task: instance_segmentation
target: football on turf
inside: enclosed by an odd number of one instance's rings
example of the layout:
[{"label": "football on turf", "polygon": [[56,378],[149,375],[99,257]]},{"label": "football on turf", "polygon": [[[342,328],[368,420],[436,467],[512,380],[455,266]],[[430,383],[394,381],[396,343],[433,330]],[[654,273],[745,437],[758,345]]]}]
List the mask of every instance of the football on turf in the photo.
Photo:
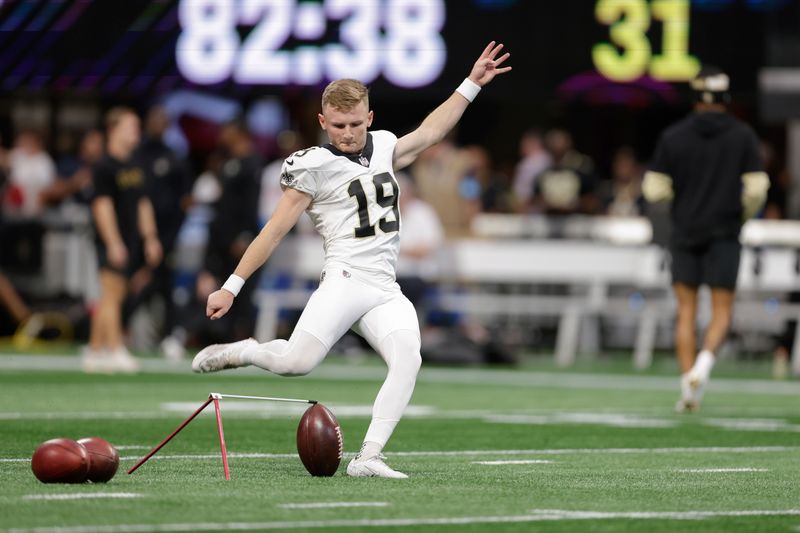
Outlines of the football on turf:
[{"label": "football on turf", "polygon": [[322,404],[317,403],[305,411],[300,421],[297,432],[297,443],[298,453],[307,471],[313,476],[331,476],[335,474],[341,461],[343,450],[343,441],[341,429],[334,415]]},{"label": "football on turf", "polygon": [[89,456],[89,467],[87,479],[93,482],[106,482],[113,478],[119,466],[119,454],[115,447],[107,441],[99,437],[88,437],[76,441],[85,448]]},{"label": "football on turf", "polygon": [[74,440],[63,438],[57,438],[45,442],[38,446],[32,457],[31,467],[35,476],[44,483],[81,483],[86,481],[90,463],[89,454],[83,446]]}]

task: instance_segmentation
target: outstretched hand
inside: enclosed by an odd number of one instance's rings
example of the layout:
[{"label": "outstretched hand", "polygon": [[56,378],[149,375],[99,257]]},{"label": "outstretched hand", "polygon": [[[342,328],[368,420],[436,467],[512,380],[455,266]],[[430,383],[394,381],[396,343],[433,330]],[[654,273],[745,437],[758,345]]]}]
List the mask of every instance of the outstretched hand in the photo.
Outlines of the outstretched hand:
[{"label": "outstretched hand", "polygon": [[506,53],[499,57],[497,57],[503,48],[503,44],[497,44],[492,40],[486,47],[481,55],[474,65],[469,75],[470,80],[482,87],[492,81],[496,75],[505,73],[513,69],[510,66],[502,67],[499,66],[510,57],[510,53]]},{"label": "outstretched hand", "polygon": [[209,295],[207,303],[206,314],[209,319],[215,320],[224,316],[232,306],[234,299],[234,295],[226,289],[220,289]]}]

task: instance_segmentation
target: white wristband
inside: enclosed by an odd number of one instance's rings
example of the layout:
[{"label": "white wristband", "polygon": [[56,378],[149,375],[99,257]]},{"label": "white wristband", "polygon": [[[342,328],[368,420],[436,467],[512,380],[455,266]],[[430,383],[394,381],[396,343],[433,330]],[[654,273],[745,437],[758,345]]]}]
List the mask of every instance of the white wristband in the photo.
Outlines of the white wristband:
[{"label": "white wristband", "polygon": [[455,91],[460,94],[470,102],[472,102],[480,91],[481,87],[468,78],[465,79]]},{"label": "white wristband", "polygon": [[222,287],[224,289],[230,292],[235,296],[237,296],[244,284],[245,280],[239,276],[232,273]]}]

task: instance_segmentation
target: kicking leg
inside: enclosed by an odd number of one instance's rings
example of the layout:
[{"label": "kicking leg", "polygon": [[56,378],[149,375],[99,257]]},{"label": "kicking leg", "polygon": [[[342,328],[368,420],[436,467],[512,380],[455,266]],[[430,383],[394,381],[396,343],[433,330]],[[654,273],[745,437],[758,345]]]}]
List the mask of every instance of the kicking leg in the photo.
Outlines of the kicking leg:
[{"label": "kicking leg", "polygon": [[194,359],[192,365],[193,371],[200,373],[216,372],[227,369],[253,365],[276,374],[287,376],[299,376],[307,374],[323,360],[329,350],[317,338],[305,331],[296,329],[289,340],[278,339],[261,344],[252,338],[232,343],[212,345],[201,350]]},{"label": "kicking leg", "polygon": [[369,307],[369,295],[364,293],[363,285],[347,277],[330,275],[320,286],[310,298],[292,335],[288,341],[279,339],[260,344],[252,338],[233,343],[213,345],[205,348],[194,358],[192,365],[193,371],[204,373],[253,365],[280,375],[294,376],[307,374],[323,360],[330,348]]}]

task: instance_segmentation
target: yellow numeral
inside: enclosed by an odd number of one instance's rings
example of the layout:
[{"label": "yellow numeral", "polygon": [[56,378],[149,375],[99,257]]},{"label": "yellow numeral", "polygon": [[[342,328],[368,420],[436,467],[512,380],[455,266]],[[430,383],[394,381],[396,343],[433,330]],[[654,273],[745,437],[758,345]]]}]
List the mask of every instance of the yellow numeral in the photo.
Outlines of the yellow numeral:
[{"label": "yellow numeral", "polygon": [[610,33],[611,41],[623,50],[619,52],[611,43],[603,43],[595,45],[592,51],[593,60],[598,71],[611,80],[623,82],[639,78],[646,72],[651,55],[651,46],[646,34],[650,24],[650,16],[646,0],[600,0],[596,6],[596,18],[602,23],[611,26]]},{"label": "yellow numeral", "polygon": [[700,69],[700,63],[698,59],[688,53],[690,32],[690,0],[655,0],[652,5],[652,15],[663,22],[663,45],[662,54],[653,57],[650,67],[650,73],[654,78],[667,81],[681,81],[693,78]]}]

